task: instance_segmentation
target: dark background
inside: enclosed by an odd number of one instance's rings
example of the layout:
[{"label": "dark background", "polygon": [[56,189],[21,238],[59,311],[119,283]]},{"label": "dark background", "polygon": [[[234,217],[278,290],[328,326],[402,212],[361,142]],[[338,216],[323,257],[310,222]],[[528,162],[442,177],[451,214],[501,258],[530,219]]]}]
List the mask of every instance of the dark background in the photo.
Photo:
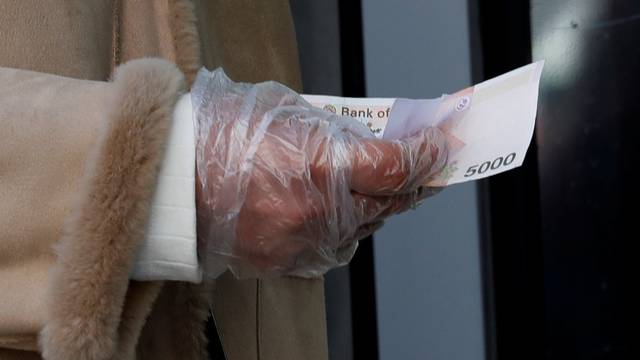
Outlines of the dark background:
[{"label": "dark background", "polygon": [[522,169],[489,179],[487,187],[489,225],[485,242],[493,260],[488,264],[493,302],[494,346],[490,358],[509,359],[638,359],[637,344],[632,340],[631,275],[632,243],[636,238],[634,214],[639,195],[633,179],[639,174],[636,165],[640,146],[635,137],[638,132],[638,110],[636,106],[636,83],[640,76],[640,2],[625,0],[612,1],[576,0],[489,1],[480,1],[479,14],[484,78],[491,77],[535,59],[546,59],[545,70],[541,85],[535,140]]}]

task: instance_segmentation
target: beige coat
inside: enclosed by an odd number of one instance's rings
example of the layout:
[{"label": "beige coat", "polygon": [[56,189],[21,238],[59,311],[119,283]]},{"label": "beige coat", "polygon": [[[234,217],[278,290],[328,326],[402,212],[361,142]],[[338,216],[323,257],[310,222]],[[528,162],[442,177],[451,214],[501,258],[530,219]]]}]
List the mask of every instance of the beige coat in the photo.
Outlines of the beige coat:
[{"label": "beige coat", "polygon": [[[177,282],[137,282],[127,280],[135,251],[144,235],[148,210],[175,100],[186,90],[201,64],[211,68],[222,66],[234,80],[254,82],[271,79],[299,89],[300,84],[294,35],[287,0],[3,0],[0,4],[0,104],[0,359],[36,359],[42,356],[48,359],[134,359],[206,359],[206,340],[202,330],[211,304],[228,359],[327,359],[322,280],[283,279],[237,281],[227,274],[213,284],[196,285]],[[141,57],[160,57],[169,61],[147,59],[129,62]]]}]

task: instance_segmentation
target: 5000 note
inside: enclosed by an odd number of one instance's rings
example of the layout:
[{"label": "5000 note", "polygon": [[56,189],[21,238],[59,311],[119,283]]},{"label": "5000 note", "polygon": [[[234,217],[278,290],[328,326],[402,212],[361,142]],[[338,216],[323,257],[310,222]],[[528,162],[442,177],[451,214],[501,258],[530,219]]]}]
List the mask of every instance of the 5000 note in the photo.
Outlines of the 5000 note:
[{"label": "5000 note", "polygon": [[521,166],[533,134],[537,105],[539,83],[544,61],[538,61],[450,95],[444,95],[436,99],[419,100],[398,98],[352,98],[312,95],[303,95],[311,104],[337,114],[354,117],[369,127],[376,136],[385,139],[400,139],[427,127],[439,127],[447,136],[449,148],[449,158],[444,170],[427,185],[432,186],[443,186],[488,177]]}]

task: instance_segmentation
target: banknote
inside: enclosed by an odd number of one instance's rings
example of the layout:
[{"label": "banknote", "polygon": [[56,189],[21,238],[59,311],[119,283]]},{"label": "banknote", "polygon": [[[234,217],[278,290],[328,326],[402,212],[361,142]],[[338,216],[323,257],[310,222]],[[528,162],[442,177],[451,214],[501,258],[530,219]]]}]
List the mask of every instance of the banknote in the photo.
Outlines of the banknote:
[{"label": "banknote", "polygon": [[313,105],[338,114],[352,117],[368,126],[377,137],[385,139],[401,139],[428,127],[438,127],[448,138],[449,156],[445,168],[426,185],[433,186],[444,186],[487,177],[521,166],[533,135],[537,106],[539,83],[545,61],[538,61],[449,95],[446,94],[434,99],[376,98],[353,98],[317,95],[303,95],[305,99]]}]

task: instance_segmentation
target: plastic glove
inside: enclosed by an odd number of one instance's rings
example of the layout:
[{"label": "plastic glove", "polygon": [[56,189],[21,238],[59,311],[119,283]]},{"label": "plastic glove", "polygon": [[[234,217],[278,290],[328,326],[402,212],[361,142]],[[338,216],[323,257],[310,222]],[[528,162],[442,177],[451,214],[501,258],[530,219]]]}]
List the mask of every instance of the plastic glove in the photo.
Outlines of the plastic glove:
[{"label": "plastic glove", "polygon": [[241,278],[279,275],[318,276],[330,269],[348,263],[357,248],[357,241],[369,235],[381,226],[383,220],[390,215],[407,209],[433,192],[420,186],[443,168],[447,157],[446,139],[437,128],[429,128],[404,140],[389,141],[375,138],[368,128],[352,118],[344,117],[315,108],[293,91],[275,81],[256,84],[235,83],[228,78],[221,69],[211,72],[202,69],[198,75],[192,94],[196,125],[197,195],[198,228],[200,249],[204,249],[205,274],[216,276],[224,266]]}]

